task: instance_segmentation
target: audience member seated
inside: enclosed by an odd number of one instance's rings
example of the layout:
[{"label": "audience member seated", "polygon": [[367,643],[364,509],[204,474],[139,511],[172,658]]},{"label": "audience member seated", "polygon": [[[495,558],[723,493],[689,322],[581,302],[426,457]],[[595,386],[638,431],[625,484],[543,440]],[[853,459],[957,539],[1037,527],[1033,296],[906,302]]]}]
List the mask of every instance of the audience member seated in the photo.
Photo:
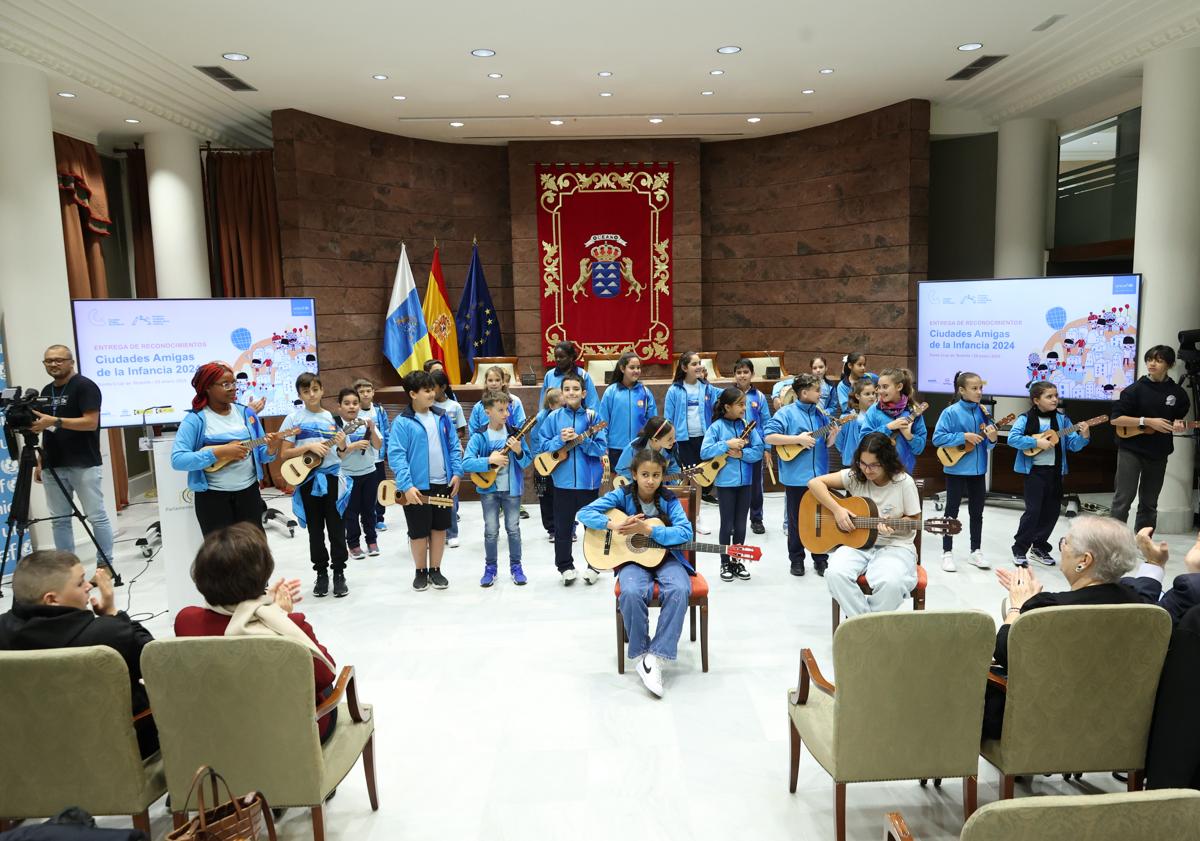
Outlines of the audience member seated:
[{"label": "audience member seated", "polygon": [[[335,663],[324,646],[320,644],[303,614],[290,612],[300,600],[300,580],[286,581],[282,578],[267,588],[275,566],[265,535],[261,529],[248,523],[238,523],[211,533],[207,536],[192,565],[191,578],[207,603],[206,607],[186,607],[177,614],[174,625],[176,636],[281,636],[300,643],[312,652],[317,706],[330,695],[335,680]],[[319,720],[320,739],[324,743],[334,731],[337,709]]]},{"label": "audience member seated", "polygon": [[[12,578],[13,608],[0,616],[0,650],[32,650],[97,646],[112,647],[125,661],[130,679],[132,713],[135,717],[149,708],[148,696],[141,682],[140,660],[142,649],[154,639],[143,626],[116,608],[111,576],[106,569],[99,569],[92,583],[88,581],[80,559],[70,551],[40,550],[20,559]],[[152,756],[159,748],[158,735],[152,718],[148,715],[134,723],[142,758]],[[63,726],[86,726],[87,698],[79,698],[80,720]],[[90,595],[94,588],[99,595]]]},{"label": "audience member seated", "polygon": [[1200,789],[1200,728],[1196,727],[1195,705],[1200,693],[1200,606],[1189,609],[1182,617],[1174,630],[1160,677],[1147,749],[1145,768],[1148,789],[1187,788]]},{"label": "audience member seated", "polygon": [[1169,548],[1165,542],[1153,542],[1153,527],[1146,527],[1139,531],[1137,537],[1138,545],[1146,561],[1139,570],[1135,587],[1147,602],[1160,605],[1170,613],[1174,625],[1178,626],[1186,613],[1200,602],[1200,533],[1195,543],[1187,552],[1184,561],[1188,572],[1175,578],[1171,589],[1163,591],[1163,583]]}]

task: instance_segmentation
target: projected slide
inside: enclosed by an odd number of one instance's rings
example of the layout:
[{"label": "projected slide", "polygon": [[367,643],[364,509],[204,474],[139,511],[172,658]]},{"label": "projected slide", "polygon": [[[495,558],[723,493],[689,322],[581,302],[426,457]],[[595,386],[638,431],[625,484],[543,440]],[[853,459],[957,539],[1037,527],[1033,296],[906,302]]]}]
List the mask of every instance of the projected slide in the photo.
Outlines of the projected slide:
[{"label": "projected slide", "polygon": [[238,403],[265,398],[264,415],[284,415],[292,410],[296,396],[294,382],[300,372],[318,372],[314,301],[310,298],[216,299],[76,300],[73,304],[79,372],[98,383],[103,393],[102,427],[141,425],[144,419],[155,424],[179,423],[190,406],[194,392],[190,383],[197,366],[218,359],[231,365],[235,373]]},{"label": "projected slide", "polygon": [[978,371],[986,382],[985,391],[993,395],[1025,396],[1031,383],[1040,380],[1054,382],[1063,398],[1113,400],[1135,379],[1138,349],[1137,335],[1140,275],[1111,276],[920,282],[918,294],[918,388],[923,391],[953,393],[952,379],[957,370]]}]

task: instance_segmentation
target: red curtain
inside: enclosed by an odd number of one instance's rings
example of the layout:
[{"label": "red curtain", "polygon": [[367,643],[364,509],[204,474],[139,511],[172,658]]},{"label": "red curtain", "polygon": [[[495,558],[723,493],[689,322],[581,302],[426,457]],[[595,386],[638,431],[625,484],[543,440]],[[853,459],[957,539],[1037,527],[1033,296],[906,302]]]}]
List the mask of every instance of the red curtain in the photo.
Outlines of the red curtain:
[{"label": "red curtain", "polygon": [[134,262],[134,284],[137,298],[157,298],[157,290],[151,220],[148,192],[148,181],[144,149],[135,148],[128,150],[126,171],[129,196],[129,211],[132,234],[131,248]]}]

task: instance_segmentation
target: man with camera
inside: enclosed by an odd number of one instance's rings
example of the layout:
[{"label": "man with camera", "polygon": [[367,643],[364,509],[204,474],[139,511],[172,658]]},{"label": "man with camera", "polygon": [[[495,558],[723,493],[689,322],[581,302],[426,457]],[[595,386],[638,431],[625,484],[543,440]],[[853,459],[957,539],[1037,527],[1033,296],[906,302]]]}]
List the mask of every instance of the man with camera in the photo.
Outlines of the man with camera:
[{"label": "man with camera", "polygon": [[[108,563],[112,560],[113,532],[104,504],[102,485],[103,478],[99,424],[102,397],[99,387],[91,380],[76,373],[72,351],[64,345],[53,345],[45,350],[43,362],[52,380],[40,393],[48,399],[50,415],[34,410],[35,420],[30,430],[42,434],[42,458],[33,478],[45,486],[47,504],[52,520],[55,548],[61,551],[75,552],[71,496],[77,496],[83,513],[90,524],[100,551]],[[104,563],[97,557],[97,566]]]}]

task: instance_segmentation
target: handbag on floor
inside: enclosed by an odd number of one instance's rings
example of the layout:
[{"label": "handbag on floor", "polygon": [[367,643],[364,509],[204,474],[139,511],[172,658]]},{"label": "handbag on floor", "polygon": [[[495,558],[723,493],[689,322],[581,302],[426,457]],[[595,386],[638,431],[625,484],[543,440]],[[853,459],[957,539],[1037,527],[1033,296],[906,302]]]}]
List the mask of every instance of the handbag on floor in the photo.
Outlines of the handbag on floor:
[{"label": "handbag on floor", "polygon": [[[209,766],[202,766],[195,773],[183,811],[186,816],[193,794],[197,795],[198,811],[197,816],[178,829],[166,836],[166,841],[277,841],[272,814],[263,793],[254,791],[240,798],[234,798],[225,779]],[[204,785],[206,776],[211,785],[213,806],[209,807],[205,800]],[[217,786],[218,779],[225,789],[226,798],[222,803]]]}]

